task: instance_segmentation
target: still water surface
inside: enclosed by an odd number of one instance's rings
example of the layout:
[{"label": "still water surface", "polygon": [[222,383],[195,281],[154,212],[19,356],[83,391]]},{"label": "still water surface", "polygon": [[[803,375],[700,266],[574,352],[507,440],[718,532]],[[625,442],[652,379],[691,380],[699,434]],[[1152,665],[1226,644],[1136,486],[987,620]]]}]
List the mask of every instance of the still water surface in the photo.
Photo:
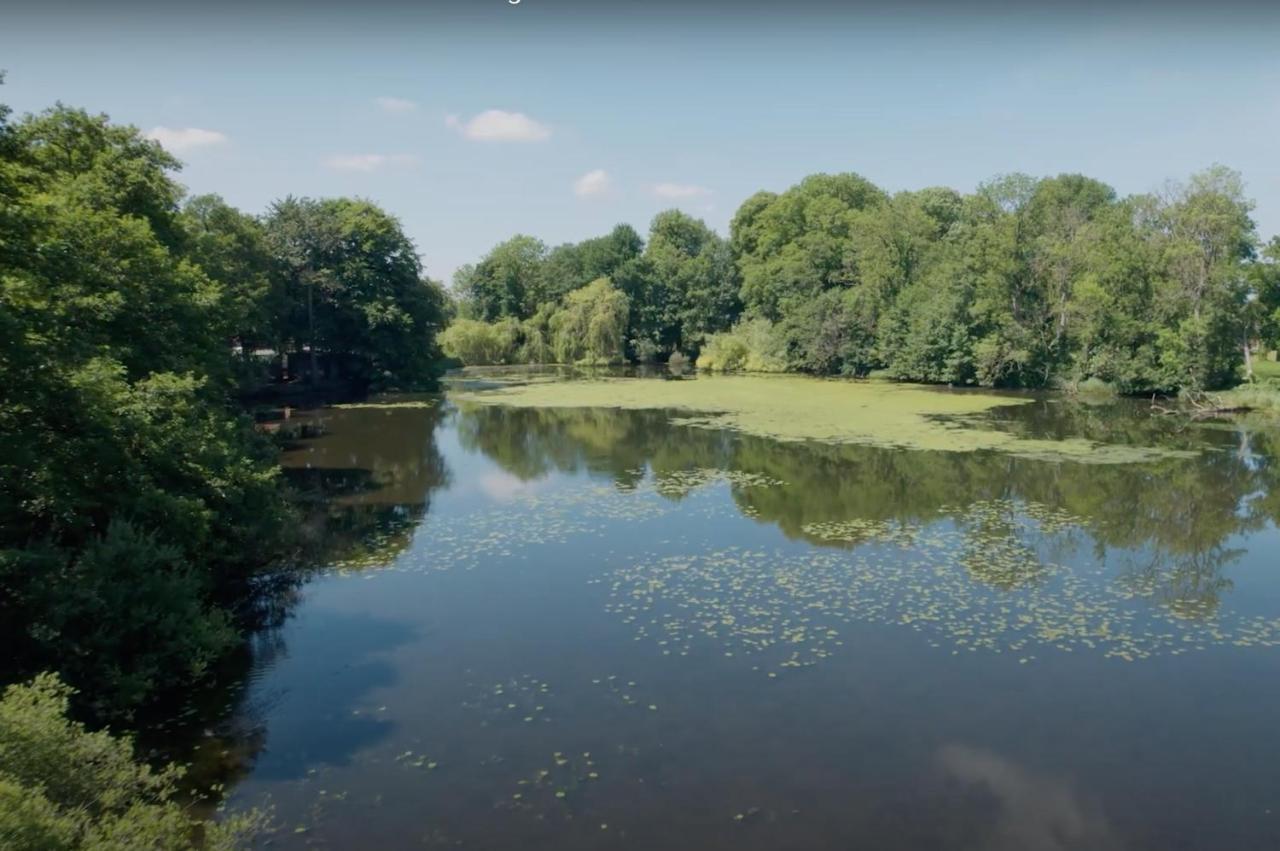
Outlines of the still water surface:
[{"label": "still water surface", "polygon": [[1237,424],[1184,427],[1127,402],[1089,406],[1048,398],[987,412],[987,426],[1038,438],[1078,437],[1191,451],[1149,462],[1101,465],[977,452],[923,451],[792,441],[672,424],[664,411],[476,406],[441,396],[295,414],[304,428],[283,459],[298,484],[324,492],[341,543],[318,576],[302,588],[284,625],[258,638],[250,672],[226,711],[210,719],[202,753],[235,776],[228,807],[273,806],[279,827],[271,846],[340,848],[1129,849],[1264,849],[1280,847],[1280,434]]}]

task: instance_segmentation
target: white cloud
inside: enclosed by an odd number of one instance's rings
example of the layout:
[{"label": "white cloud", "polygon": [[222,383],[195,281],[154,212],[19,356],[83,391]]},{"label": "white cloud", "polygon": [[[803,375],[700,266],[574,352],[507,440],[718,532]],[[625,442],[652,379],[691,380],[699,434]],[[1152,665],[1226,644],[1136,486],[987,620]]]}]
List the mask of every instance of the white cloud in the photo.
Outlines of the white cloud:
[{"label": "white cloud", "polygon": [[573,191],[576,196],[584,198],[602,195],[608,191],[611,186],[611,180],[607,172],[602,169],[597,169],[586,173],[573,182]]},{"label": "white cloud", "polygon": [[409,155],[389,155],[372,153],[360,154],[335,155],[324,159],[324,166],[336,170],[370,172],[389,166],[409,166],[417,163],[417,159]]},{"label": "white cloud", "polygon": [[166,149],[172,152],[177,152],[200,147],[222,144],[228,141],[228,137],[221,132],[198,128],[172,128],[157,126],[146,133],[145,137],[159,143]]},{"label": "white cloud", "polygon": [[697,185],[665,182],[654,185],[651,190],[656,197],[669,200],[682,200],[706,196],[711,194],[711,189]]},{"label": "white cloud", "polygon": [[417,110],[418,104],[414,101],[402,98],[389,96],[381,96],[374,99],[375,104],[384,111],[390,113],[409,113]]},{"label": "white cloud", "polygon": [[446,126],[455,129],[468,139],[479,141],[508,141],[527,142],[544,141],[551,136],[551,129],[522,113],[492,109],[479,113],[467,121],[453,114],[446,117]]},{"label": "white cloud", "polygon": [[482,476],[478,482],[479,489],[487,496],[494,501],[505,502],[509,501],[520,495],[533,492],[541,486],[536,482],[526,482],[510,474],[502,472],[494,472]]}]

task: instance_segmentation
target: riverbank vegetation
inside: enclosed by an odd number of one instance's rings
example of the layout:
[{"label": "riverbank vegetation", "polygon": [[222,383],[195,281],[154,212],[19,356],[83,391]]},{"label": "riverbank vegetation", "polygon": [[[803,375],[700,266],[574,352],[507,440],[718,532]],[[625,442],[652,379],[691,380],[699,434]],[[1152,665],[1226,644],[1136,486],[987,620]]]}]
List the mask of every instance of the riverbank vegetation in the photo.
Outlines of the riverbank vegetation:
[{"label": "riverbank vegetation", "polygon": [[451,334],[484,344],[446,346],[446,351],[466,363],[568,362],[554,346],[537,345],[540,317],[555,316],[588,282],[598,290],[610,285],[628,299],[629,310],[609,314],[611,332],[589,356],[610,362],[664,360],[676,352],[696,356],[700,368],[862,376],[875,372],[901,381],[997,387],[1075,387],[1088,382],[1131,394],[1229,387],[1249,375],[1255,349],[1274,347],[1280,334],[1280,239],[1261,247],[1239,174],[1217,166],[1154,194],[1120,197],[1110,186],[1078,174],[1036,179],[1022,175],[1002,175],[967,195],[943,187],[890,194],[855,174],[814,175],[782,193],[759,192],[740,205],[726,240],[687,214],[671,210],[655,217],[646,241],[624,224],[606,236],[550,249],[528,236],[516,236],[456,275],[460,322]]},{"label": "riverbank vegetation", "polygon": [[82,718],[123,721],[159,696],[203,680],[241,639],[268,570],[285,563],[296,547],[296,512],[279,478],[276,447],[256,431],[237,394],[263,389],[280,353],[294,352],[295,373],[311,362],[356,386],[415,386],[432,381],[438,357],[433,339],[448,309],[442,288],[424,278],[415,250],[395,219],[366,200],[284,198],[261,217],[246,215],[213,196],[188,198],[173,177],[180,163],[135,129],[80,110],[60,106],[15,120],[0,106],[0,445],[0,643],[5,649],[3,681],[17,682],[51,669],[79,693],[73,705]]},{"label": "riverbank vegetation", "polygon": [[[1250,354],[1280,338],[1280,240],[1260,247],[1238,174],[1216,167],[1158,195],[1119,198],[1108,186],[1080,176],[999,178],[967,196],[944,188],[889,194],[856,175],[815,175],[783,193],[757,192],[735,214],[728,239],[679,210],[658,214],[645,238],[625,224],[596,239],[553,248],[519,235],[457,273],[453,295],[426,277],[415,248],[395,218],[366,199],[284,198],[256,217],[213,195],[189,197],[174,177],[181,163],[133,128],[64,105],[16,120],[0,105],[0,568],[0,682],[11,683],[0,709],[0,835],[47,847],[183,847],[195,825],[176,802],[177,772],[139,767],[128,741],[86,731],[81,722],[129,727],[157,700],[207,681],[255,623],[269,580],[289,571],[300,546],[298,502],[279,474],[279,446],[255,428],[243,400],[280,388],[406,389],[432,386],[444,354],[466,364],[543,363],[598,365],[696,359],[702,369],[863,376],[876,372],[901,381],[1006,387],[1102,385],[1129,394],[1227,387],[1259,367]],[[929,448],[1003,448],[1020,457],[1064,457],[1035,442],[1001,432],[941,426],[930,417],[982,413],[1001,399],[897,389],[834,399],[790,383],[760,387],[759,379],[655,383],[644,398],[614,382],[508,391],[506,404],[600,406],[688,408],[749,434]],[[865,409],[884,420],[886,431],[849,434],[848,426]],[[1073,457],[1104,458],[1097,445],[1080,442]],[[224,834],[211,828],[204,847],[220,847]]]},{"label": "riverbank vegetation", "polygon": [[259,814],[241,815],[214,823],[195,818],[179,799],[179,784],[184,770],[172,765],[154,769],[135,757],[132,741],[103,731],[93,732],[68,718],[71,690],[52,674],[43,674],[28,685],[8,686],[0,700],[0,839],[6,849],[125,851],[136,849],[198,849],[220,851],[245,847],[247,838],[263,824]]}]

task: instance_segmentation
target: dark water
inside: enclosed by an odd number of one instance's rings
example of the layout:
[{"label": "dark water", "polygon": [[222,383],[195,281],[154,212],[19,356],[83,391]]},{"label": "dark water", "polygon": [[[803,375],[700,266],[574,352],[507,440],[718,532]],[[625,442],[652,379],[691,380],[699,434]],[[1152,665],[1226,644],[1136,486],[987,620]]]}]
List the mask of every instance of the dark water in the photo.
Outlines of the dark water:
[{"label": "dark water", "polygon": [[993,411],[992,426],[1043,436],[1081,436],[1192,449],[1194,456],[1138,465],[1057,464],[988,453],[935,453],[795,443],[669,425],[662,412],[461,408],[438,398],[424,407],[333,409],[301,415],[309,427],[284,460],[301,486],[331,494],[328,525],[337,531],[333,567],[303,588],[284,626],[259,638],[250,672],[221,720],[211,719],[200,757],[236,777],[227,805],[275,807],[274,847],[382,848],[1091,849],[1264,849],[1280,847],[1280,434],[1236,425],[1185,428],[1128,403],[1087,407],[1051,400]]}]

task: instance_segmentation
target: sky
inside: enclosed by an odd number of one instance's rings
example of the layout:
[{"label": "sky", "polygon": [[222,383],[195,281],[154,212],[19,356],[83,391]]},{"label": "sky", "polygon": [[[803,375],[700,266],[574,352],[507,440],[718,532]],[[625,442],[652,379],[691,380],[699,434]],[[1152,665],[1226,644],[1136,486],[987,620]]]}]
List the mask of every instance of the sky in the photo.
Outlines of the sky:
[{"label": "sky", "polygon": [[361,196],[399,217],[433,278],[450,281],[453,271],[517,232],[533,235],[552,245],[602,234],[621,221],[644,233],[656,212],[678,206],[724,233],[738,204],[761,188],[780,192],[812,172],[855,171],[891,192],[944,184],[965,192],[997,174],[1082,172],[1126,193],[1151,192],[1217,162],[1242,172],[1262,237],[1280,234],[1280,3],[1242,2],[917,3],[871,4],[809,0],[401,0],[187,3],[0,0],[0,99],[21,113],[64,102],[138,126],[185,161],[178,178],[193,193],[215,192],[243,210],[259,214],[282,196]]}]

